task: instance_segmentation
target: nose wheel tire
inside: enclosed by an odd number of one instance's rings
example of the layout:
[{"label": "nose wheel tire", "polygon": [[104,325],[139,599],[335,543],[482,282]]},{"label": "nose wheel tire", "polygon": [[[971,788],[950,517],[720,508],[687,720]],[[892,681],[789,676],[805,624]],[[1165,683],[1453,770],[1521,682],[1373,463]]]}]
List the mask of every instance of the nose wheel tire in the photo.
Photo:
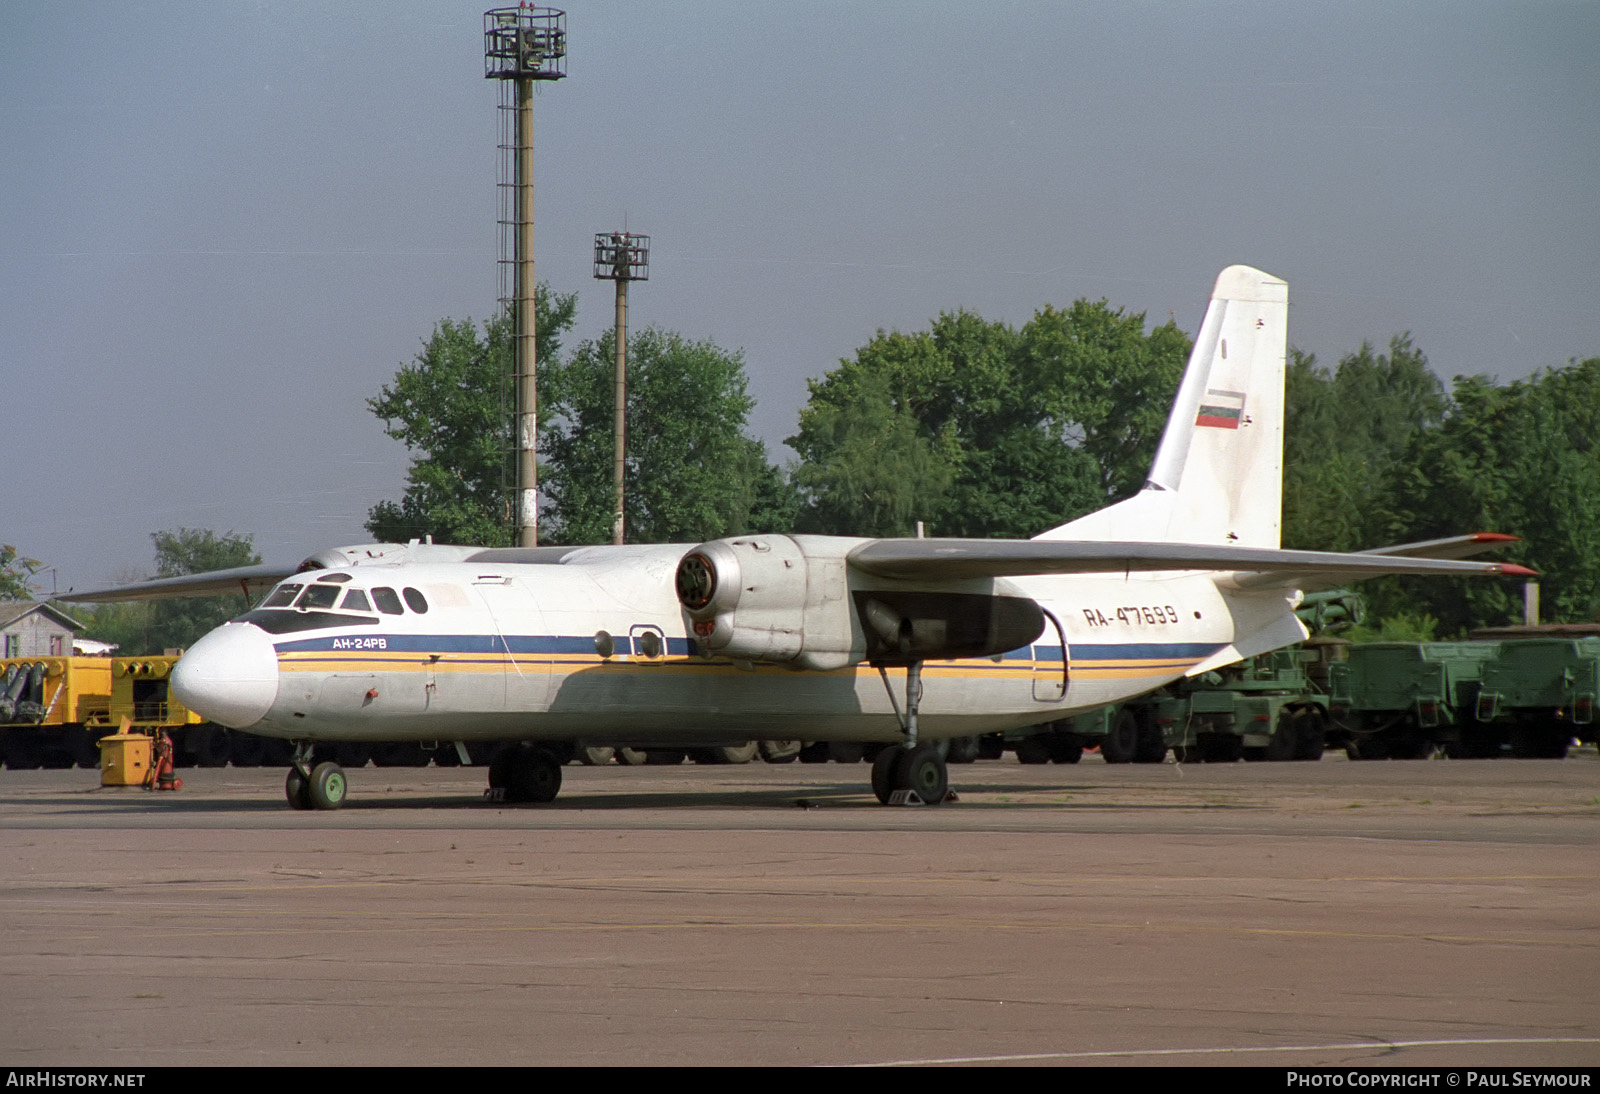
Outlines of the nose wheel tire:
[{"label": "nose wheel tire", "polygon": [[297,768],[291,768],[288,773],[285,785],[286,798],[291,808],[297,810],[307,810],[313,807],[309,792],[309,780]]},{"label": "nose wheel tire", "polygon": [[319,810],[331,810],[340,808],[344,802],[348,791],[348,783],[343,769],[339,764],[332,762],[324,762],[316,766],[312,772],[308,790],[312,807]]}]

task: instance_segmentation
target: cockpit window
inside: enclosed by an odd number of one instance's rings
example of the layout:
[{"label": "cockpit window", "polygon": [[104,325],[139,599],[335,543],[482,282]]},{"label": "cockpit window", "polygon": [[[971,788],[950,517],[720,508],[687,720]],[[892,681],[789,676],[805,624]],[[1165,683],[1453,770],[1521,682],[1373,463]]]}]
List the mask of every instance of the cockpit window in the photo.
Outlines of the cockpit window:
[{"label": "cockpit window", "polygon": [[337,601],[341,591],[337,586],[327,585],[311,585],[306,588],[294,605],[301,610],[332,608]]},{"label": "cockpit window", "polygon": [[426,613],[429,607],[427,602],[420,590],[410,587],[406,587],[403,592],[406,604],[414,611],[420,614]]},{"label": "cockpit window", "polygon": [[249,622],[271,634],[295,633],[330,628],[360,626],[376,626],[379,622],[375,616],[348,615],[340,613],[321,611],[272,611],[257,609],[240,616],[235,622]]},{"label": "cockpit window", "polygon": [[340,606],[342,610],[369,612],[373,611],[365,591],[358,589],[351,589],[346,593]]},{"label": "cockpit window", "polygon": [[382,587],[376,587],[371,590],[372,598],[379,611],[385,614],[398,615],[404,612],[398,596],[392,588]]},{"label": "cockpit window", "polygon": [[258,607],[269,608],[288,607],[303,587],[299,584],[283,584],[274,589]]}]

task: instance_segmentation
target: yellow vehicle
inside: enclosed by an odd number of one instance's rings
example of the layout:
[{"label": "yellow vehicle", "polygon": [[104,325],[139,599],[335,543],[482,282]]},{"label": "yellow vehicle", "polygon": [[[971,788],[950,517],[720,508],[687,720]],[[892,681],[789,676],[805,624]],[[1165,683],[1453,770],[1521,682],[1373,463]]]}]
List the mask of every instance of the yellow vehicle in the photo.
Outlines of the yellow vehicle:
[{"label": "yellow vehicle", "polygon": [[99,759],[95,741],[111,731],[112,660],[102,657],[56,657],[0,658],[0,758],[7,769],[26,769],[42,767],[98,767]]}]

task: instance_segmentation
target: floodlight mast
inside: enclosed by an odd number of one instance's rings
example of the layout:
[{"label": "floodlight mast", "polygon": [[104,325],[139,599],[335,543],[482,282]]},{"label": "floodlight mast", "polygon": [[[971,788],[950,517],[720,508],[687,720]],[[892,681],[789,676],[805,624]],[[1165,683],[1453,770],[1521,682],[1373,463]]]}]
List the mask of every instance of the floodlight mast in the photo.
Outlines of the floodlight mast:
[{"label": "floodlight mast", "polygon": [[625,487],[627,334],[627,299],[629,281],[648,279],[650,237],[624,231],[597,234],[595,238],[594,277],[616,282],[615,340],[614,492],[613,543],[619,545],[625,543],[624,491]]},{"label": "floodlight mast", "polygon": [[[563,79],[566,50],[565,12],[555,9],[524,5],[490,10],[485,15],[485,78],[504,80],[506,89],[514,88],[515,137],[502,136],[502,151],[512,151],[514,200],[509,209],[505,200],[506,183],[502,177],[502,273],[507,263],[504,253],[505,237],[510,234],[515,286],[511,296],[515,326],[515,442],[517,451],[514,517],[517,546],[538,546],[536,335],[533,217],[534,211],[532,102],[534,81]],[[511,108],[507,94],[502,94],[502,117]]]}]

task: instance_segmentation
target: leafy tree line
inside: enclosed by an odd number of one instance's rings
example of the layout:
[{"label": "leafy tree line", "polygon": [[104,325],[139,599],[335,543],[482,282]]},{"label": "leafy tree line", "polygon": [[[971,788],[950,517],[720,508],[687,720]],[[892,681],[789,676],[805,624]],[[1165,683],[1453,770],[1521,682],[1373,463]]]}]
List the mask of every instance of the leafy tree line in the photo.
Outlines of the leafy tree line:
[{"label": "leafy tree line", "polygon": [[[1548,622],[1588,621],[1600,613],[1600,358],[1573,362],[1506,385],[1484,376],[1456,377],[1448,391],[1409,339],[1400,337],[1382,355],[1365,346],[1327,371],[1306,355],[1291,360],[1286,448],[1285,545],[1343,550],[1480,531],[1507,532],[1523,538],[1499,555],[1541,571],[1541,617]],[[1389,580],[1366,586],[1376,616],[1411,617],[1419,634],[1455,635],[1471,627],[1521,621],[1521,585],[1512,581]]]}]

